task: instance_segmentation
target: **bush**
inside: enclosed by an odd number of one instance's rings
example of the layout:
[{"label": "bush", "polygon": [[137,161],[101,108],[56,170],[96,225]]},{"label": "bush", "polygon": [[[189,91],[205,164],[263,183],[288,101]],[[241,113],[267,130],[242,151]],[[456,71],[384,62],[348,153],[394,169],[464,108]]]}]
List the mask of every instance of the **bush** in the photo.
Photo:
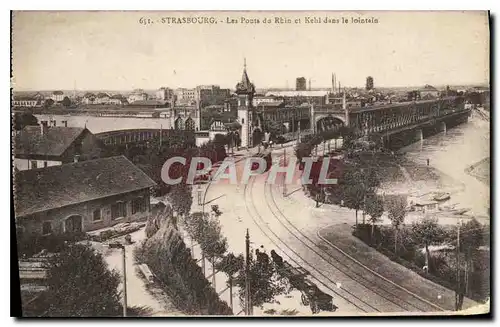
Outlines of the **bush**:
[{"label": "bush", "polygon": [[87,234],[83,232],[79,233],[69,233],[50,235],[43,236],[35,233],[28,235],[18,236],[17,241],[17,246],[18,254],[20,258],[25,256],[30,257],[44,250],[54,253],[62,251],[68,243],[73,243],[87,239]]}]

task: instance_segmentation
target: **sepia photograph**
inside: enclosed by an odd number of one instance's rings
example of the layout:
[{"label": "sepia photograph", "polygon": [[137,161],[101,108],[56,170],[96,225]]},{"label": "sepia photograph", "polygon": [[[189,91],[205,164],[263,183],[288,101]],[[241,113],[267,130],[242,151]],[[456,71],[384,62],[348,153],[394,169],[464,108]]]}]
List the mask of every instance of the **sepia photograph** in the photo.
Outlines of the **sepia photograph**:
[{"label": "sepia photograph", "polygon": [[13,210],[11,218],[13,258],[11,292],[20,296],[21,317],[274,317],[445,316],[489,314],[490,310],[490,207],[490,13],[486,11],[11,11],[11,159]]}]

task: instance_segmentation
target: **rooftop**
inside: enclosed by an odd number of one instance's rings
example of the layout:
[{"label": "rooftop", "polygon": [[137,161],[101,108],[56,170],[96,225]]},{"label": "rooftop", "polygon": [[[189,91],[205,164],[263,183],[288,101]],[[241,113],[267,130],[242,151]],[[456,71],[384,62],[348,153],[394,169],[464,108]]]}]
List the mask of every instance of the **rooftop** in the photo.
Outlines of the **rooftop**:
[{"label": "rooftop", "polygon": [[130,192],[151,187],[156,183],[124,156],[118,156],[38,169],[20,171],[15,174],[15,211],[17,217],[28,215],[70,205]]},{"label": "rooftop", "polygon": [[15,150],[14,152],[16,156],[21,155],[36,155],[61,156],[74,141],[78,137],[86,130],[85,128],[56,126],[47,128],[43,135],[42,135],[40,126],[27,126],[15,136]]}]

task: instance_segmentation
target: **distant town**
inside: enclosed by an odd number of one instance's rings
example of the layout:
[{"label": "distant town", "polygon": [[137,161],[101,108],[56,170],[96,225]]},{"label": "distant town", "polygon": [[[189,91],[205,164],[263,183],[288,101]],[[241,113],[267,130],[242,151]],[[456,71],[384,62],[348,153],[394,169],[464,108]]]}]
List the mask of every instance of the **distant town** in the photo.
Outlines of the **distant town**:
[{"label": "distant town", "polygon": [[[216,85],[200,85],[193,88],[177,88],[161,87],[155,90],[136,89],[132,91],[97,91],[61,90],[28,92],[24,91],[13,91],[12,106],[14,111],[29,111],[35,114],[79,114],[100,116],[155,118],[174,118],[181,117],[185,120],[190,117],[196,121],[194,125],[188,123],[187,127],[198,130],[209,130],[213,124],[218,125],[236,121],[238,101],[234,90]],[[277,88],[257,89],[252,101],[253,106],[267,111],[296,106],[313,104],[318,107],[332,107],[341,105],[340,99],[345,95],[347,108],[356,108],[412,101],[437,99],[445,96],[466,95],[473,97],[472,102],[483,102],[479,98],[489,99],[489,88],[482,85],[450,86],[435,86],[427,84],[420,87],[376,87],[374,77],[367,76],[365,87],[346,87],[341,84],[336,75],[332,74],[331,86],[327,88],[311,88],[311,81],[303,77],[296,78],[296,88],[281,89]]]}]

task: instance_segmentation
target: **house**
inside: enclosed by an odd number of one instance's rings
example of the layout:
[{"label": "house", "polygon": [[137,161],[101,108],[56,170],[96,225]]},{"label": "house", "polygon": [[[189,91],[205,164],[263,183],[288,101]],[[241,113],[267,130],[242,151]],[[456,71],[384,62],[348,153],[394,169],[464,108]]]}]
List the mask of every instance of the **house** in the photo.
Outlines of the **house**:
[{"label": "house", "polygon": [[40,93],[36,93],[35,95],[32,95],[14,96],[13,102],[12,100],[13,107],[37,107],[42,106],[44,98]]},{"label": "house", "polygon": [[424,99],[429,99],[438,98],[440,94],[440,91],[434,87],[430,85],[426,84],[423,88],[419,90],[421,98]]},{"label": "house", "polygon": [[99,104],[108,104],[110,99],[110,96],[106,93],[101,92],[97,94],[96,99],[96,103]]},{"label": "house", "polygon": [[86,92],[84,96],[82,101],[83,103],[88,105],[90,104],[94,104],[96,100],[96,95],[90,92]]},{"label": "house", "polygon": [[156,183],[124,156],[118,156],[48,167],[43,169],[36,169],[20,171],[15,174],[15,191],[14,195],[16,228],[18,233],[27,234],[45,235],[65,233],[85,232],[112,226],[118,223],[128,222],[147,219],[150,214],[150,190]]},{"label": "house", "polygon": [[64,93],[61,91],[55,91],[51,94],[51,98],[54,102],[58,102],[63,101],[64,97]]},{"label": "house", "polygon": [[144,101],[148,100],[148,94],[146,93],[141,89],[136,89],[138,90],[134,90],[133,93],[130,94],[127,99],[129,104],[137,101]]},{"label": "house", "polygon": [[127,100],[120,94],[116,94],[110,97],[108,102],[109,104],[118,105],[123,105],[127,103]]},{"label": "house", "polygon": [[86,128],[55,126],[48,126],[47,121],[42,121],[39,126],[27,126],[16,134],[14,142],[14,165],[17,170],[25,170],[64,164],[75,161],[81,161],[93,159],[101,157],[104,151],[104,144]]}]

